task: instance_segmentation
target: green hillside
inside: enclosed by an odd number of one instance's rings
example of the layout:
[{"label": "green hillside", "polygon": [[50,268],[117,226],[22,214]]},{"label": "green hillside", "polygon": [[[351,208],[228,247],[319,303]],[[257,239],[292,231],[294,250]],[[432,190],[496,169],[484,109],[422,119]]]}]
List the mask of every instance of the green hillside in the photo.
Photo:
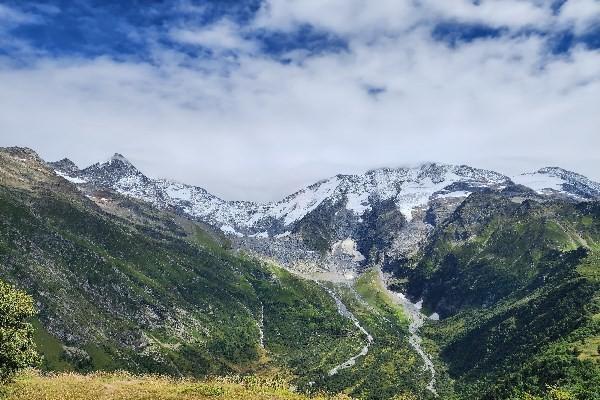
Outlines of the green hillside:
[{"label": "green hillside", "polygon": [[600,206],[596,203],[573,204],[564,202],[539,203],[530,201],[517,202],[506,196],[486,195],[472,195],[436,232],[427,247],[414,259],[401,262],[394,266],[397,274],[408,279],[403,288],[415,297],[424,299],[424,306],[430,311],[437,311],[445,318],[442,322],[426,327],[426,334],[437,346],[459,393],[465,398],[502,399],[527,393],[542,395],[552,385],[560,385],[579,399],[597,399],[600,385],[600,368],[597,345],[600,338],[600,261]]},{"label": "green hillside", "polygon": [[[332,299],[317,284],[296,278],[281,270],[249,258],[232,255],[208,232],[188,221],[181,223],[176,216],[150,209],[142,204],[130,204],[130,200],[112,198],[109,214],[55,175],[32,154],[21,154],[25,161],[2,151],[0,200],[0,278],[16,285],[33,296],[39,308],[36,338],[44,359],[44,368],[61,371],[80,371],[125,369],[136,372],[160,372],[179,376],[250,372],[272,367],[305,374],[318,373],[341,361],[347,351],[361,346],[358,335],[350,322],[338,314]],[[259,342],[261,324],[264,331],[264,349]]]}]

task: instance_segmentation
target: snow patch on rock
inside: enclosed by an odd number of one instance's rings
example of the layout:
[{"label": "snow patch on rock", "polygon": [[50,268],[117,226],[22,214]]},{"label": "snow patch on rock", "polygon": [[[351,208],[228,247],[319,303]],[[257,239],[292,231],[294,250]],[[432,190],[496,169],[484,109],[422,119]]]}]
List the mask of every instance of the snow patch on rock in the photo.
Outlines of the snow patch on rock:
[{"label": "snow patch on rock", "polygon": [[224,225],[220,227],[221,231],[227,234],[229,234],[240,237],[243,237],[244,235],[238,232],[232,227],[228,225]]},{"label": "snow patch on rock", "polygon": [[81,178],[69,176],[59,171],[55,170],[55,173],[70,182],[77,184],[82,184],[87,182],[87,180]]}]

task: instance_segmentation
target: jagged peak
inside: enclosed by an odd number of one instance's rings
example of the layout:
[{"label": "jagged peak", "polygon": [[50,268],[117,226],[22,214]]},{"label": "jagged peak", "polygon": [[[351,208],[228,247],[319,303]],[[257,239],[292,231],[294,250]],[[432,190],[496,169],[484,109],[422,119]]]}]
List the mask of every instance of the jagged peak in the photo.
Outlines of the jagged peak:
[{"label": "jagged peak", "polygon": [[53,163],[62,163],[72,165],[76,165],[73,161],[66,157],[62,159],[55,162]]},{"label": "jagged peak", "polygon": [[115,168],[119,169],[130,170],[139,172],[137,169],[126,157],[119,153],[114,153],[110,158],[103,162],[99,162],[95,163],[84,169],[84,171],[97,170],[107,169],[114,170]]},{"label": "jagged peak", "polygon": [[114,155],[107,161],[110,163],[114,162],[115,161],[123,163],[129,166],[133,166],[133,164],[125,157],[122,154],[118,153],[114,153]]},{"label": "jagged peak", "polygon": [[80,171],[80,175],[89,182],[96,182],[105,187],[113,185],[125,178],[138,179],[147,184],[151,181],[122,155],[116,152],[111,158],[104,162],[100,163],[96,163]]},{"label": "jagged peak", "polygon": [[[275,221],[287,228],[314,210],[324,201],[335,203],[345,202],[346,209],[360,216],[371,207],[370,199],[394,200],[405,218],[410,221],[414,210],[425,207],[431,199],[466,197],[471,193],[487,190],[499,190],[514,184],[508,176],[494,171],[463,165],[427,161],[414,165],[394,168],[384,167],[357,174],[339,174],[304,187],[280,200],[263,203],[244,201],[225,201],[201,188],[170,179],[155,179],[147,177],[120,153],[115,153],[107,162],[92,165],[76,175],[102,186],[116,188],[119,192],[166,207],[176,207],[197,218],[205,219],[216,226],[231,226],[238,232],[252,232],[264,229]],[[580,176],[558,167],[547,167],[539,170],[531,176],[521,175],[514,183],[520,183],[543,194],[548,192],[545,188],[572,193],[580,198],[593,198],[600,193],[598,186],[591,185]]]},{"label": "jagged peak", "polygon": [[55,169],[60,170],[64,172],[68,172],[79,171],[79,167],[71,160],[68,158],[64,158],[58,161],[47,163]]},{"label": "jagged peak", "polygon": [[[73,178],[78,176],[82,172],[75,163],[67,158],[54,162],[49,162],[48,166],[54,170],[57,174],[66,178],[68,177]],[[69,180],[74,181],[70,179]]]}]

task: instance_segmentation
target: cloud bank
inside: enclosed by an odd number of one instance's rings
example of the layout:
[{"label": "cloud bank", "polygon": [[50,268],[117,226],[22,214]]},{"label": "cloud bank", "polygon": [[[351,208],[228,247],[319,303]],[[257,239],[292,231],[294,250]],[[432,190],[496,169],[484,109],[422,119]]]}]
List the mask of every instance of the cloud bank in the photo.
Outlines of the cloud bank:
[{"label": "cloud bank", "polygon": [[[207,11],[207,7],[182,1],[152,14],[152,24],[135,18],[119,23],[123,41],[105,39],[94,45],[74,43],[53,47],[40,45],[34,33],[19,34],[19,27],[26,25],[55,24],[61,13],[46,13],[13,5],[0,7],[0,21],[9,18],[16,28],[0,30],[0,43],[21,43],[0,54],[0,145],[31,145],[49,160],[67,156],[83,166],[121,151],[149,175],[173,178],[204,187],[228,199],[270,200],[335,173],[354,173],[381,166],[397,166],[427,161],[463,163],[511,174],[550,165],[561,165],[600,180],[600,115],[597,104],[600,97],[600,53],[597,44],[600,2],[592,0],[570,0],[561,4],[545,1],[387,1],[339,0],[317,1],[270,0],[245,7],[238,15]],[[107,19],[107,13],[91,9],[91,15]],[[172,15],[159,23],[154,18]]]}]

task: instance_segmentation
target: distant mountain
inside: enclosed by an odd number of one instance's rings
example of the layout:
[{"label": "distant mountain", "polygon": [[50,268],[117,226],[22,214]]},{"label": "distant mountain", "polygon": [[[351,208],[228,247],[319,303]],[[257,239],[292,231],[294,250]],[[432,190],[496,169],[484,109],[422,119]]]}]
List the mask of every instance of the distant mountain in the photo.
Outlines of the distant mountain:
[{"label": "distant mountain", "polygon": [[115,154],[109,161],[95,164],[82,170],[75,169],[73,163],[66,159],[49,164],[69,180],[96,186],[110,188],[129,196],[146,201],[163,208],[175,208],[189,215],[206,221],[220,228],[227,233],[240,236],[247,235],[276,236],[291,231],[297,223],[325,202],[344,204],[345,208],[358,218],[373,207],[371,201],[393,200],[406,219],[410,221],[413,217],[413,211],[426,206],[431,199],[451,197],[465,197],[470,193],[488,189],[501,189],[512,183],[509,178],[497,173],[469,167],[429,163],[413,168],[383,169],[373,170],[361,175],[340,175],[317,182],[279,201],[263,204],[241,201],[225,201],[209,193],[203,188],[161,179],[149,179],[121,155]]},{"label": "distant mountain", "polygon": [[427,208],[431,201],[446,198],[464,198],[472,193],[487,190],[502,190],[515,183],[528,187],[542,195],[562,194],[579,199],[600,198],[600,185],[578,174],[558,168],[543,168],[536,172],[519,175],[511,179],[499,173],[465,166],[428,163],[412,168],[378,169],[359,175],[340,175],[320,181],[286,197],[279,201],[261,204],[248,201],[225,201],[199,187],[162,179],[148,178],[120,154],[115,154],[110,160],[79,170],[68,158],[51,164],[61,175],[74,182],[113,189],[122,194],[146,201],[158,207],[174,209],[209,223],[232,235],[243,236],[277,236],[292,232],[297,223],[325,202],[341,204],[358,219],[373,208],[373,202],[392,201],[407,221],[412,221],[415,212]]},{"label": "distant mountain", "polygon": [[[523,174],[512,179],[499,173],[467,166],[427,163],[411,168],[381,168],[357,175],[337,175],[304,188],[278,201],[260,204],[248,201],[226,201],[199,187],[162,179],[148,178],[122,155],[116,154],[107,161],[95,164],[81,170],[67,159],[50,164],[59,174],[86,191],[105,188],[206,223],[228,235],[240,247],[289,265],[310,263],[340,270],[346,275],[357,266],[376,262],[383,257],[408,256],[416,251],[436,224],[448,216],[472,193],[508,191],[518,194],[524,198],[543,198],[561,197],[578,201],[600,198],[600,185],[580,175],[557,168],[544,168],[532,174]],[[339,247],[345,240],[355,250],[349,251],[347,246]],[[328,254],[332,256],[323,261],[322,256]]]},{"label": "distant mountain", "polygon": [[525,173],[512,178],[514,182],[528,187],[534,190],[540,194],[550,195],[561,194],[580,200],[591,200],[600,198],[600,184],[591,180],[580,174],[557,167],[546,167],[530,173]]}]

